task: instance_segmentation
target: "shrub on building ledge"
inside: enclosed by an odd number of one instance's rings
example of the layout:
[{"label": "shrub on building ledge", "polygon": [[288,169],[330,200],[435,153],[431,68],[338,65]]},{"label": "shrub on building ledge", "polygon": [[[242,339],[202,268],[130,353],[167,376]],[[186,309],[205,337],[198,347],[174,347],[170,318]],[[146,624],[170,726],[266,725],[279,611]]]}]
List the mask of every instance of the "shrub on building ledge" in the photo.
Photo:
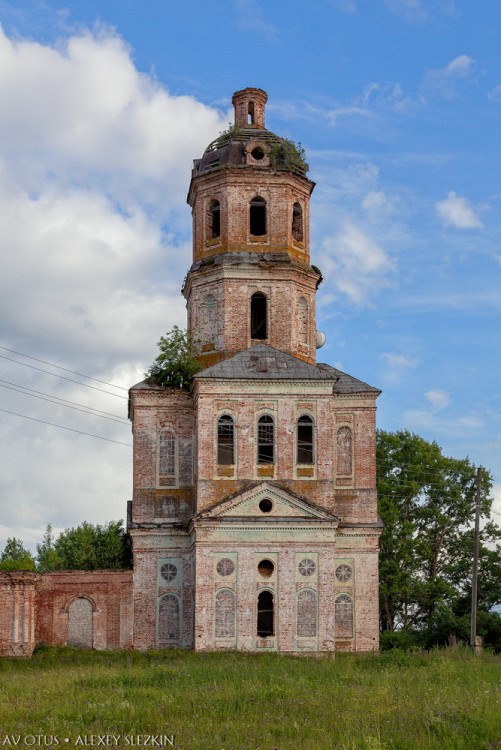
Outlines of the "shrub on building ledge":
[{"label": "shrub on building ledge", "polygon": [[192,352],[191,342],[186,332],[175,326],[170,332],[160,338],[158,345],[160,352],[154,362],[150,367],[146,376],[147,382],[168,387],[188,389],[195,374],[203,368]]}]

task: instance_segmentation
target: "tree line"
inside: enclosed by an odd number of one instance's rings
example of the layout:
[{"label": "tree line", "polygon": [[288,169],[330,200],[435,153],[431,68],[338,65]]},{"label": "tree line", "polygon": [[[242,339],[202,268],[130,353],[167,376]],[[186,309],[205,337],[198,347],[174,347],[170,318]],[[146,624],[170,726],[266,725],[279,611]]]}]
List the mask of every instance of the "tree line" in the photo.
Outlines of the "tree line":
[{"label": "tree line", "polygon": [[132,567],[132,556],[130,539],[123,527],[123,521],[112,521],[102,525],[85,522],[76,527],[64,530],[56,538],[50,523],[46,528],[42,541],[36,545],[36,556],[26,549],[22,541],[14,537],[8,539],[5,547],[0,556],[0,570],[29,570],[42,573],[60,570],[128,569]]},{"label": "tree line", "polygon": [[[446,457],[436,442],[428,442],[409,431],[387,432],[379,430],[377,437],[377,482],[379,511],[384,527],[380,540],[380,622],[383,647],[444,645],[457,639],[469,642],[475,502],[477,467],[468,460]],[[20,539],[10,538],[0,557],[0,569],[22,569],[43,572],[62,570],[124,569],[132,567],[131,543],[119,520],[99,526],[85,522],[54,537],[52,526],[48,526],[35,556],[25,549]],[[483,469],[480,498],[483,523],[480,538],[477,631],[487,643],[501,649],[501,528],[492,519],[491,474]]]}]

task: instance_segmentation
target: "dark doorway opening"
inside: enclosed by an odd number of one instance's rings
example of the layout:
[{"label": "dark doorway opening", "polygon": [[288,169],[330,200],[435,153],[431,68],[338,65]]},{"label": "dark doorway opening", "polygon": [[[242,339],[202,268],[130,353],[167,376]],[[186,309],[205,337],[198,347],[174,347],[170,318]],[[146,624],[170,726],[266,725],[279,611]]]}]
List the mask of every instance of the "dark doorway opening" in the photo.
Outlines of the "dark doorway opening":
[{"label": "dark doorway opening", "polygon": [[273,594],[269,591],[262,591],[258,597],[257,630],[257,635],[260,637],[268,637],[274,635],[274,605]]}]

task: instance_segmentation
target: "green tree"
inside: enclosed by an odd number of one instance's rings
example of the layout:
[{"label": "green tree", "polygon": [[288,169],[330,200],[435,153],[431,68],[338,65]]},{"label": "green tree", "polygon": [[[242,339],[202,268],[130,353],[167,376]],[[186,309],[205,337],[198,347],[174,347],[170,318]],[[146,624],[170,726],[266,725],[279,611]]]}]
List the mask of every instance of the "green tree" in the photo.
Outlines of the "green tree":
[{"label": "green tree", "polygon": [[146,375],[148,381],[160,385],[176,388],[189,388],[194,375],[202,369],[201,364],[193,355],[190,340],[186,332],[175,326],[170,332],[160,338],[158,345],[160,352]]},{"label": "green tree", "polygon": [[58,569],[59,558],[55,548],[55,541],[53,535],[52,525],[48,523],[42,542],[36,545],[37,554],[36,561],[37,570],[42,573],[52,571]]},{"label": "green tree", "polygon": [[55,566],[51,569],[66,570],[122,569],[131,567],[131,552],[129,536],[123,528],[122,521],[111,522],[102,525],[85,522],[74,528],[68,529],[61,533],[54,543],[53,547]]},{"label": "green tree", "polygon": [[[470,596],[473,543],[473,527],[476,487],[476,467],[467,459],[447,458],[435,442],[430,443],[407,431],[392,433],[379,431],[377,447],[379,512],[385,525],[381,538],[380,571],[380,606],[382,631],[402,630],[433,633],[460,630],[457,619],[465,615],[465,605]],[[491,521],[482,529],[480,553],[479,606],[486,613],[501,601],[501,564],[499,560],[501,529]],[[483,470],[481,505],[483,519],[489,519],[492,501],[489,495],[492,482],[490,474]]]},{"label": "green tree", "polygon": [[35,561],[30,552],[26,550],[21,540],[12,537],[7,539],[6,545],[0,557],[0,570],[22,570],[35,571]]}]

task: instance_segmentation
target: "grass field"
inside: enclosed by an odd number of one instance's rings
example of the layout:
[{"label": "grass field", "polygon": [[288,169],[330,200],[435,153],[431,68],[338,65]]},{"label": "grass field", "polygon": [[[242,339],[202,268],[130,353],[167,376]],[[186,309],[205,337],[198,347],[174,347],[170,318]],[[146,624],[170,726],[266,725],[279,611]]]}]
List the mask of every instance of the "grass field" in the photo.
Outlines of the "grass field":
[{"label": "grass field", "polygon": [[426,653],[387,652],[380,655],[356,656],[342,653],[333,658],[300,658],[268,654],[250,655],[233,653],[151,652],[87,652],[67,648],[39,650],[31,660],[0,659],[0,747],[155,747],[157,742],[183,750],[290,750],[343,749],[432,750],[478,750],[501,747],[501,657],[486,653],[479,657],[462,648]]}]

